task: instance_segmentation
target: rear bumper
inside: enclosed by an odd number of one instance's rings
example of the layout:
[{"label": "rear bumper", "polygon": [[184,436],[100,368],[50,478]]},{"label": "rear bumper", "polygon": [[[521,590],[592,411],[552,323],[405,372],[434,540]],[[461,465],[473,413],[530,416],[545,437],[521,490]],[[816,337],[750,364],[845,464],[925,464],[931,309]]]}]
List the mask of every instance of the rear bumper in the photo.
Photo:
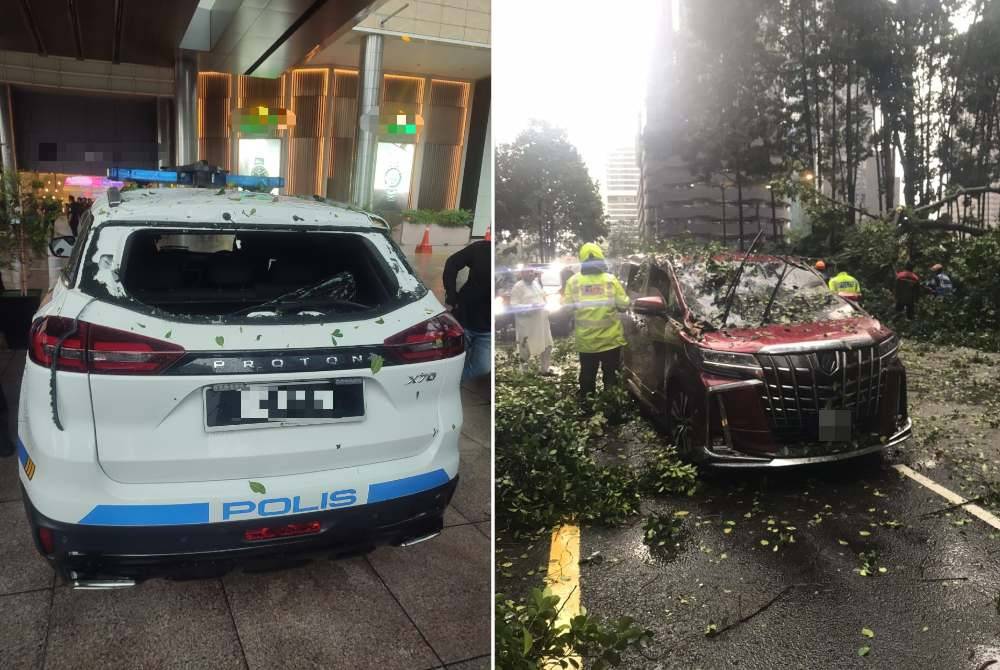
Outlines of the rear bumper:
[{"label": "rear bumper", "polygon": [[[278,567],[299,556],[314,553],[325,553],[332,556],[356,554],[386,544],[399,545],[435,534],[443,528],[443,514],[457,486],[458,476],[443,485],[415,494],[355,507],[267,519],[204,524],[161,526],[111,526],[68,524],[49,519],[37,511],[22,487],[23,499],[37,550],[69,580],[85,580],[163,576],[184,577],[222,574],[240,564],[259,563],[261,567]],[[306,524],[318,520],[321,529],[318,533],[266,541],[247,541],[243,534],[249,530],[292,523]],[[53,533],[54,551],[48,554],[41,545],[38,530],[44,527]]]}]

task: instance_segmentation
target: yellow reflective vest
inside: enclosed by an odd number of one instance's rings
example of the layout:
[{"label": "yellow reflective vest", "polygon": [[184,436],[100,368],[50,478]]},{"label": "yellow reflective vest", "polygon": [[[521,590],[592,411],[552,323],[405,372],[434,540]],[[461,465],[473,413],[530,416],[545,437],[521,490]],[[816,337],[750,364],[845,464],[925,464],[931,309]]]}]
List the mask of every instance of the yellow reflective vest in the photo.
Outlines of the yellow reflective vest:
[{"label": "yellow reflective vest", "polygon": [[830,279],[828,283],[829,289],[833,292],[838,293],[846,293],[861,294],[861,289],[859,282],[852,276],[847,273],[842,271]]},{"label": "yellow reflective vest", "polygon": [[616,277],[606,272],[594,274],[575,273],[567,282],[565,290],[565,302],[575,308],[575,338],[577,351],[581,353],[599,353],[626,345],[624,330],[617,311],[628,307],[629,300],[622,286]]}]

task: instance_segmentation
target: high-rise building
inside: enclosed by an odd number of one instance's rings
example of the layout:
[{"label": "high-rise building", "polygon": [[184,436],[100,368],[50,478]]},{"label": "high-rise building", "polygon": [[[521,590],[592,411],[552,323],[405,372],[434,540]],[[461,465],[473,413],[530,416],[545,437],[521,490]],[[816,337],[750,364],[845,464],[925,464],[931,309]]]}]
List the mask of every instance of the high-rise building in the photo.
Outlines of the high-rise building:
[{"label": "high-rise building", "polygon": [[640,171],[634,147],[623,147],[615,150],[608,156],[604,189],[605,210],[611,232],[621,231],[638,235],[638,195],[640,180]]},{"label": "high-rise building", "polygon": [[772,197],[772,192],[763,185],[722,172],[697,176],[678,150],[688,119],[682,117],[681,106],[674,101],[680,77],[699,68],[699,62],[689,62],[689,50],[685,48],[687,4],[684,0],[664,3],[657,27],[655,57],[652,64],[639,145],[640,190],[638,196],[638,219],[641,235],[649,241],[684,235],[723,242],[729,245],[743,247],[762,229],[767,239],[783,238],[788,228],[788,204]]}]

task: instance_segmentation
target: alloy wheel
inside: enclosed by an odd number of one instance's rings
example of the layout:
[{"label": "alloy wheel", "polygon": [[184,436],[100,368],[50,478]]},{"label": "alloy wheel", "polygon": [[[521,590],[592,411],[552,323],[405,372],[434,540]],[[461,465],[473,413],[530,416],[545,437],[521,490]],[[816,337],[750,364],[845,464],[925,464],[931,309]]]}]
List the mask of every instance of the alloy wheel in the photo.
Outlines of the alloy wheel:
[{"label": "alloy wheel", "polygon": [[683,390],[671,394],[669,406],[670,434],[672,442],[679,454],[686,456],[690,455],[693,426],[693,414],[689,396]]}]

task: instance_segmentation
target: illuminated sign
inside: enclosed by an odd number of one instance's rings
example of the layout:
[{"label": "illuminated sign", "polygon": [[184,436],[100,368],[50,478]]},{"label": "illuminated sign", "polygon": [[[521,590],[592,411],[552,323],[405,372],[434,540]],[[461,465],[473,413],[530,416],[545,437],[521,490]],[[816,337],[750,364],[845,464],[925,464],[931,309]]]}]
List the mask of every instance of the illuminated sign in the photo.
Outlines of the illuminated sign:
[{"label": "illuminated sign", "polygon": [[419,127],[423,125],[423,118],[419,115],[396,114],[392,117],[391,122],[381,124],[383,134],[392,135],[416,135]]},{"label": "illuminated sign", "polygon": [[295,114],[284,108],[271,108],[263,106],[254,106],[237,110],[238,126],[240,133],[246,135],[266,135],[275,130],[283,130],[295,125]]}]

